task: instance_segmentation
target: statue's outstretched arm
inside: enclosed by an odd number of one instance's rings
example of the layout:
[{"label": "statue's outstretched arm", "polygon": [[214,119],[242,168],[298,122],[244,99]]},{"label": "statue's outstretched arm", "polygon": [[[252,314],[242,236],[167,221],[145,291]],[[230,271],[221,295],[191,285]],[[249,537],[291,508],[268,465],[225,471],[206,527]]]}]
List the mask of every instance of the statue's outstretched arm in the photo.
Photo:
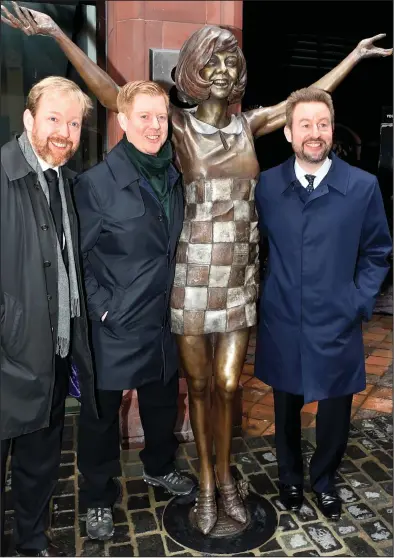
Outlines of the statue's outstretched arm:
[{"label": "statue's outstretched arm", "polygon": [[71,41],[49,15],[19,6],[16,2],[12,2],[15,13],[13,16],[2,4],[1,8],[2,12],[1,17],[1,21],[14,28],[22,30],[27,35],[45,35],[52,36],[56,41],[69,60],[73,65],[91,91],[97,98],[101,104],[110,110],[117,112],[117,106],[116,102],[119,88],[113,80],[78,47]]},{"label": "statue's outstretched arm", "polygon": [[[384,34],[380,34],[370,38],[362,40],[352,52],[337,66],[315,83],[311,85],[330,92],[334,91],[335,89],[356,65],[360,61],[365,58],[378,57],[384,57],[392,55],[394,49],[385,49],[377,47],[372,43],[386,36]],[[245,115],[250,125],[252,133],[256,137],[260,137],[276,130],[285,125],[286,100],[274,106],[256,109],[246,112]]]}]

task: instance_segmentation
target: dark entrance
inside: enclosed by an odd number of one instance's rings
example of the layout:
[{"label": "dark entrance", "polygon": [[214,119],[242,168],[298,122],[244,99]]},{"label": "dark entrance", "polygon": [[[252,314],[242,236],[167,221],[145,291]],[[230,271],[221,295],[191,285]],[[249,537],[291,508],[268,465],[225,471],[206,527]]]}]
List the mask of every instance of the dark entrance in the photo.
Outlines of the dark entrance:
[{"label": "dark entrance", "polygon": [[[261,2],[243,1],[243,47],[248,69],[248,83],[243,103],[243,110],[264,106],[274,105],[284,100],[294,90],[311,85],[332,69],[351,52],[360,40],[385,32],[387,36],[375,44],[384,48],[393,47],[393,2],[384,0],[353,1],[349,0],[336,1],[324,0],[306,1],[266,0]],[[350,163],[378,176],[391,231],[393,226],[392,211],[393,200],[392,143],[392,128],[384,127],[389,114],[393,115],[393,58],[374,58],[361,61],[351,72],[332,94],[336,116],[336,127],[334,139],[334,148],[338,156]],[[281,129],[257,140],[255,145],[261,171],[280,164],[293,153]],[[391,289],[392,273],[389,273],[381,291]],[[266,245],[261,250],[263,264],[266,256]]]}]

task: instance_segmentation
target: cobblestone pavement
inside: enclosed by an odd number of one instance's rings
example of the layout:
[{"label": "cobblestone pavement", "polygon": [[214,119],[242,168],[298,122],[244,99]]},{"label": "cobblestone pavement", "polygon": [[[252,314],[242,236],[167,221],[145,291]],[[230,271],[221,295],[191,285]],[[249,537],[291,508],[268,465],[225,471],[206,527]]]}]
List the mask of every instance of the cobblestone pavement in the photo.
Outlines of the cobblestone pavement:
[{"label": "cobblestone pavement", "polygon": [[[273,538],[261,547],[242,554],[248,556],[392,556],[392,417],[385,415],[353,421],[348,448],[337,478],[339,492],[343,502],[343,515],[339,523],[328,523],[316,508],[306,479],[305,503],[298,514],[285,511],[278,500],[277,487],[277,468],[273,435],[253,437],[236,437],[233,441],[233,461],[234,473],[248,479],[253,490],[272,501],[278,513],[278,528]],[[123,476],[120,480],[123,488],[123,499],[115,509],[115,536],[110,542],[93,542],[86,538],[84,516],[78,514],[78,473],[76,465],[75,445],[78,416],[67,416],[66,420],[60,477],[53,500],[52,531],[54,542],[62,546],[70,556],[203,556],[178,545],[161,529],[161,517],[169,496],[163,490],[146,486],[141,477],[142,469],[137,450],[122,451]],[[194,475],[198,475],[198,462],[194,442],[180,445],[178,456],[178,467]],[[303,448],[305,463],[309,461],[314,445],[314,428],[303,430]],[[9,477],[6,498],[6,525],[9,530],[12,524],[11,481]]]},{"label": "cobblestone pavement", "polygon": [[[253,376],[255,337],[253,333],[241,379],[242,391],[242,425],[233,441],[232,455],[234,474],[248,479],[252,490],[272,501],[278,516],[278,527],[273,538],[263,545],[238,556],[392,556],[392,513],[393,509],[392,456],[393,451],[392,438],[392,317],[375,315],[371,321],[363,326],[367,375],[367,388],[353,397],[352,424],[347,451],[337,477],[338,490],[343,501],[343,515],[339,523],[328,522],[316,508],[306,477],[305,504],[298,514],[286,512],[278,501],[277,480],[277,467],[274,444],[274,416],[272,390]],[[161,528],[161,516],[170,496],[161,489],[149,487],[142,480],[142,467],[137,450],[122,450],[123,476],[120,480],[123,490],[123,500],[116,506],[114,514],[116,526],[114,538],[108,542],[93,542],[86,538],[83,510],[79,510],[77,485],[80,479],[76,464],[75,447],[78,414],[66,416],[60,477],[53,500],[52,531],[54,542],[63,547],[69,556],[204,556],[175,543]],[[317,404],[311,403],[304,406],[302,413],[304,461],[308,464],[314,445],[314,427]],[[180,445],[177,461],[179,469],[193,475],[198,476],[198,460],[194,442]],[[7,481],[6,504],[6,527],[9,539],[12,525],[11,477]],[[69,405],[70,412],[78,411],[78,406]]]},{"label": "cobblestone pavement", "polygon": [[[393,365],[392,354],[393,317],[375,314],[368,323],[363,324],[363,334],[365,351],[366,373],[366,389],[353,396],[352,417],[356,419],[361,418],[371,418],[383,413],[392,414]],[[252,332],[246,360],[240,382],[243,387],[242,399],[243,429],[246,434],[257,436],[262,434],[266,435],[274,433],[274,418],[273,397],[271,388],[254,377],[255,334]],[[303,427],[311,427],[315,425],[315,417],[317,410],[317,402],[312,402],[304,406],[301,415]]]}]

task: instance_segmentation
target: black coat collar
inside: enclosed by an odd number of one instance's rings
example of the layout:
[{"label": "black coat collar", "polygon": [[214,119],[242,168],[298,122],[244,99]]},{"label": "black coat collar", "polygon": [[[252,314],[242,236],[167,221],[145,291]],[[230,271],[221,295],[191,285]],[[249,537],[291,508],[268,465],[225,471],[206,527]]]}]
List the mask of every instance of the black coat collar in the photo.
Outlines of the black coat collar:
[{"label": "black coat collar", "polygon": [[[9,181],[13,181],[24,178],[30,173],[36,175],[35,171],[27,162],[22,152],[18,142],[18,136],[16,136],[1,148],[1,163],[7,176]],[[65,166],[61,167],[63,178],[70,181],[77,174]]]},{"label": "black coat collar", "polygon": [[[122,189],[128,186],[132,183],[140,179],[140,175],[127,154],[122,141],[120,141],[110,152],[107,156],[106,161],[116,182],[120,189]],[[171,188],[179,178],[179,173],[171,163],[168,170],[169,176],[169,182]]]}]

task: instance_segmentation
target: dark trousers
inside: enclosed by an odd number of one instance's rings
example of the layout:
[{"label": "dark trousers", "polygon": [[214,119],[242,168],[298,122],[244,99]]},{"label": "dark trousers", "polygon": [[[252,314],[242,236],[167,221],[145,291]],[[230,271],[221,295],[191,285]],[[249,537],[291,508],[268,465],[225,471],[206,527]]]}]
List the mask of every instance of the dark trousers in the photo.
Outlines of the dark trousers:
[{"label": "dark trousers", "polygon": [[[119,414],[122,397],[122,391],[98,390],[96,396],[99,418],[94,420],[84,415],[84,407],[82,402],[79,426],[78,455],[78,466],[85,480],[80,489],[80,500],[81,508],[92,507],[111,507],[116,501],[119,489],[113,478],[121,475],[120,458]],[[166,475],[174,469],[174,460],[178,446],[178,442],[174,434],[178,411],[178,393],[179,387],[177,373],[166,385],[160,380],[137,388],[140,417],[145,437],[145,446],[140,455],[146,473],[152,476]]]},{"label": "dark trousers", "polygon": [[13,535],[15,547],[21,551],[30,549],[37,550],[44,550],[48,545],[48,540],[45,533],[50,524],[49,503],[57,482],[61,453],[62,435],[64,423],[65,401],[68,391],[68,375],[66,361],[56,356],[55,375],[55,381],[49,427],[11,439],[1,441],[1,479],[2,521],[1,530],[3,536],[4,530],[4,503],[5,473],[7,458],[11,449],[11,472],[12,498],[14,513],[14,522]]},{"label": "dark trousers", "polygon": [[[316,448],[310,463],[310,477],[312,489],[317,492],[326,492],[334,489],[334,478],[347,446],[351,415],[352,395],[318,401],[316,420]],[[285,484],[303,484],[303,465],[301,445],[301,410],[304,404],[304,397],[280,391],[274,390],[275,426],[275,439],[280,481]]]}]

